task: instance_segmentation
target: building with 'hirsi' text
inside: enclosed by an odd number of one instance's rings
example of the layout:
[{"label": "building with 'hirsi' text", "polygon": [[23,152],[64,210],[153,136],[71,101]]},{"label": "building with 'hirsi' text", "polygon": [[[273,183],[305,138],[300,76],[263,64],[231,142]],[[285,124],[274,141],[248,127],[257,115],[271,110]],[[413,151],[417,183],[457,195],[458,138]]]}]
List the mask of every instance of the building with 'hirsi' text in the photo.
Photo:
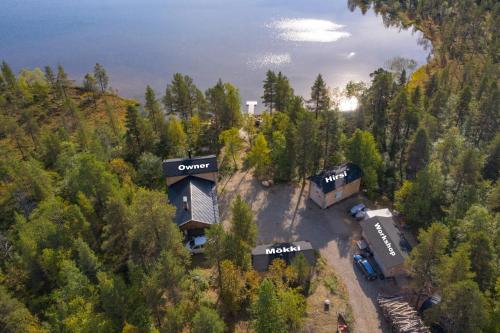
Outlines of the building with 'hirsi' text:
[{"label": "building with 'hirsi' text", "polygon": [[309,196],[317,205],[324,209],[358,192],[359,192],[362,174],[361,169],[356,165],[352,163],[346,163],[332,168],[328,170],[324,170],[318,174],[309,178]]}]

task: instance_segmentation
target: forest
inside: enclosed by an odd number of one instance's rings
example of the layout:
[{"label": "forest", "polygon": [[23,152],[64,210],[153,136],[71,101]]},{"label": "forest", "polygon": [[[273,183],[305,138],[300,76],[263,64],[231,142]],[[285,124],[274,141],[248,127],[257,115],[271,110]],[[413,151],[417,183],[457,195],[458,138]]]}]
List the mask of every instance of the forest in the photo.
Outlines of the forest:
[{"label": "forest", "polygon": [[182,235],[173,222],[174,208],[168,203],[162,169],[163,159],[195,155],[218,154],[221,178],[232,174],[237,168],[252,168],[255,178],[302,184],[317,171],[349,160],[360,166],[364,174],[362,186],[369,198],[390,201],[419,240],[407,263],[415,299],[438,293],[443,301],[423,314],[426,323],[438,323],[448,332],[500,332],[500,185],[498,181],[500,158],[499,108],[500,2],[464,0],[446,2],[435,0],[348,0],[350,10],[375,10],[388,26],[421,30],[430,49],[428,63],[417,68],[411,59],[397,58],[370,73],[370,82],[349,82],[344,94],[358,98],[359,106],[355,112],[342,113],[320,73],[317,77],[307,99],[296,95],[286,74],[269,70],[263,80],[262,100],[267,110],[258,120],[242,114],[238,88],[220,79],[203,93],[189,76],[176,73],[159,97],[149,85],[145,90],[144,103],[122,98],[113,91],[106,69],[98,63],[80,84],[70,79],[63,67],[15,71],[4,61],[0,69],[0,242],[0,332],[233,332],[237,321],[245,318],[256,333],[301,332],[312,270],[301,255],[289,266],[277,260],[266,275],[258,274],[251,269],[250,250],[256,244],[257,232],[251,208],[240,196],[232,202],[229,229],[217,224],[208,231],[209,245],[205,251],[210,274],[193,263],[183,244]]}]

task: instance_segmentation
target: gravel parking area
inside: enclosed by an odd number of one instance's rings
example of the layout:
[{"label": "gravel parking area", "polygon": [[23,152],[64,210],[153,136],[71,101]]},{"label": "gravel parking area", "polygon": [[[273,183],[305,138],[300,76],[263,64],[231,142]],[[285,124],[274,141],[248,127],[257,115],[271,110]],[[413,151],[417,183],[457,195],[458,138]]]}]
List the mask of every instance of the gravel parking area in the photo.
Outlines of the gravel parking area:
[{"label": "gravel parking area", "polygon": [[258,244],[285,241],[305,240],[311,242],[314,248],[318,249],[338,274],[346,285],[355,320],[355,332],[363,333],[390,332],[376,305],[376,297],[378,293],[394,294],[398,289],[394,281],[386,280],[366,281],[363,276],[353,264],[352,255],[355,251],[355,240],[359,239],[361,231],[358,222],[348,216],[346,212],[354,203],[363,202],[370,207],[369,202],[361,196],[355,196],[345,200],[325,210],[319,209],[308,197],[306,184],[302,194],[300,185],[279,184],[269,188],[265,188],[249,173],[242,172],[234,175],[227,183],[223,184],[224,190],[219,197],[222,220],[227,219],[229,215],[229,206],[236,193],[241,194],[251,206],[254,212],[259,229]]}]

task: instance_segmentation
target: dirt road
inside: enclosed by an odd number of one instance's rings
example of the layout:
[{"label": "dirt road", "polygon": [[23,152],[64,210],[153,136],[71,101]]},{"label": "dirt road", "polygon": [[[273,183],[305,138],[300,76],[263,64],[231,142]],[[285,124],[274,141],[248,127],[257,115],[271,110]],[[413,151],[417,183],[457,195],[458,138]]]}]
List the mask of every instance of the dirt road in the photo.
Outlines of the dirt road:
[{"label": "dirt road", "polygon": [[238,192],[251,206],[254,212],[259,229],[259,244],[282,241],[305,240],[311,242],[314,248],[319,249],[321,253],[337,272],[347,287],[355,321],[355,332],[362,333],[390,332],[375,304],[377,293],[392,294],[397,288],[393,282],[387,280],[370,282],[366,281],[352,263],[352,252],[354,248],[354,240],[360,236],[360,228],[357,222],[347,216],[347,208],[363,198],[356,197],[348,199],[326,210],[322,210],[308,200],[307,185],[301,196],[301,186],[279,184],[268,189],[261,186],[259,182],[254,179],[251,173],[238,172],[225,184],[218,184],[225,187],[224,191],[219,197],[221,215],[223,220],[229,219],[229,204]]}]

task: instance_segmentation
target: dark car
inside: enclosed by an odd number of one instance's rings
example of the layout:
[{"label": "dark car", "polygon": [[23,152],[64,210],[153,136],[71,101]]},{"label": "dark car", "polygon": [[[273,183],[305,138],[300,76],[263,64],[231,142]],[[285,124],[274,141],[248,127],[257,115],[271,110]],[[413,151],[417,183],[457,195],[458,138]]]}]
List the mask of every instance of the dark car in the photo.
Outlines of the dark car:
[{"label": "dark car", "polygon": [[352,217],[356,217],[356,216],[359,212],[364,211],[366,210],[366,206],[364,204],[360,203],[352,207],[348,212]]},{"label": "dark car", "polygon": [[367,280],[373,280],[377,279],[377,274],[375,270],[368,260],[365,258],[360,254],[354,254],[353,257],[354,262],[356,266],[360,269]]}]

